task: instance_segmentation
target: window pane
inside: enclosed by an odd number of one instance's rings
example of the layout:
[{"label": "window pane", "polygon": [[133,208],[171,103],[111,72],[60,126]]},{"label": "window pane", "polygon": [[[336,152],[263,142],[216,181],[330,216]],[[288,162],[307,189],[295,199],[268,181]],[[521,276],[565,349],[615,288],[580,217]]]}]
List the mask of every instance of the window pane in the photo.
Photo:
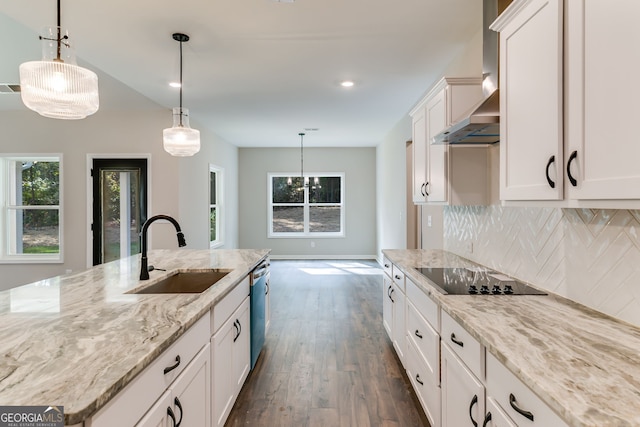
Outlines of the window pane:
[{"label": "window pane", "polygon": [[34,254],[51,254],[60,252],[59,243],[59,214],[57,210],[32,209],[34,210],[18,210],[15,215],[16,227],[17,232],[22,234],[17,234],[15,253]]},{"label": "window pane", "polygon": [[310,177],[309,180],[310,185],[309,190],[309,203],[341,203],[341,177]]},{"label": "window pane", "polygon": [[210,208],[210,241],[212,242],[217,240],[217,230],[216,226],[217,216],[216,208],[214,207],[215,208]]},{"label": "window pane", "polygon": [[272,183],[273,203],[304,203],[304,192],[301,184],[302,182],[301,177],[272,177]]},{"label": "window pane", "polygon": [[340,211],[341,207],[337,206],[326,207],[322,206],[313,206],[309,208],[310,223],[309,226],[309,232],[340,232]]},{"label": "window pane", "polygon": [[304,232],[304,211],[303,207],[277,207],[273,206],[273,232],[277,233],[284,232]]},{"label": "window pane", "polygon": [[210,203],[208,204],[217,204],[216,193],[216,172],[210,172]]},{"label": "window pane", "polygon": [[17,204],[28,205],[59,205],[59,162],[33,161],[18,161],[16,165],[18,169],[18,177],[19,181],[16,190],[19,192],[16,198]]}]

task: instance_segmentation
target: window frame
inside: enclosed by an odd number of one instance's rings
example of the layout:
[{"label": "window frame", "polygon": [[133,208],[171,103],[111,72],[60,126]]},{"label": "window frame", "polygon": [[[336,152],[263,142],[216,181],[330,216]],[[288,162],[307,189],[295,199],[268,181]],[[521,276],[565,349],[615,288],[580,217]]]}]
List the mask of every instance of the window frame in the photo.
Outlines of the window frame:
[{"label": "window frame", "polygon": [[[311,178],[340,177],[340,203],[309,203],[309,190],[308,186],[304,186],[304,195],[302,203],[273,203],[273,178],[282,177],[290,178],[293,177],[300,177],[300,173],[289,173],[269,172],[267,178],[267,195],[268,199],[267,204],[267,238],[346,238],[345,221],[346,214],[345,179],[346,174],[344,172],[304,173],[304,182],[308,183]],[[299,206],[301,204],[303,208],[303,232],[273,232],[273,210],[274,206]],[[340,232],[313,232],[309,231],[310,223],[310,208],[317,206],[340,206]]]},{"label": "window frame", "polygon": [[[217,248],[224,245],[224,190],[224,168],[213,164],[209,164],[208,172],[208,182],[207,186],[208,190],[208,202],[207,227],[209,238],[209,248]],[[210,240],[211,232],[211,221],[210,217],[212,209],[216,209],[216,240]],[[216,196],[216,203],[212,204],[211,201],[211,174],[216,173],[216,188],[215,192]]]},{"label": "window frame", "polygon": [[[43,264],[64,263],[64,211],[63,206],[64,194],[63,153],[30,153],[26,154],[2,153],[0,157],[0,199],[0,243],[0,264]],[[59,172],[58,205],[16,205],[10,204],[11,198],[15,191],[12,187],[15,183],[15,177],[10,176],[11,169],[10,163],[17,161],[29,161],[58,162]],[[8,247],[16,241],[17,231],[14,224],[10,224],[11,211],[24,211],[37,209],[54,210],[58,212],[58,235],[59,252],[52,254],[12,254]]]}]

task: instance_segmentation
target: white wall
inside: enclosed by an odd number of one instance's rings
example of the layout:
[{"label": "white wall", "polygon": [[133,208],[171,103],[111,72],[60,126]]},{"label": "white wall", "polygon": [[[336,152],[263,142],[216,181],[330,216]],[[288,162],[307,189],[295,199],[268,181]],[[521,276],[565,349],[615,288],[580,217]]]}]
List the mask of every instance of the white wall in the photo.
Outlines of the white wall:
[{"label": "white wall", "polygon": [[[273,257],[282,257],[324,258],[331,257],[343,258],[350,257],[374,257],[376,246],[376,148],[304,148],[304,173],[345,172],[345,227],[346,237],[339,238],[267,238],[267,173],[278,172],[295,174],[300,172],[300,150],[291,148],[240,148],[239,153],[239,246],[243,248],[271,248]],[[311,242],[315,242],[315,247],[311,247]]]},{"label": "white wall", "polygon": [[412,140],[411,119],[408,115],[400,120],[376,148],[376,167],[378,171],[376,178],[376,185],[378,189],[378,195],[376,207],[378,214],[376,225],[377,234],[376,253],[377,258],[381,263],[383,249],[406,249],[407,240],[406,236],[407,222],[406,195],[406,141]]}]

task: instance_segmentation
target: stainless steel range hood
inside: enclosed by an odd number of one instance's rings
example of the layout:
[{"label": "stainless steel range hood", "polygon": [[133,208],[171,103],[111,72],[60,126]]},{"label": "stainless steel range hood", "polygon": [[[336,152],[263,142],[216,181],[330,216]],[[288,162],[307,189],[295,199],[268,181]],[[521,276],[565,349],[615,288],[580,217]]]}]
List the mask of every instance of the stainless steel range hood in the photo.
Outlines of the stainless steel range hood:
[{"label": "stainless steel range hood", "polygon": [[483,0],[483,90],[484,100],[467,114],[464,119],[446,129],[434,137],[433,144],[493,144],[500,141],[500,118],[498,76],[498,34],[488,28],[512,0]]}]

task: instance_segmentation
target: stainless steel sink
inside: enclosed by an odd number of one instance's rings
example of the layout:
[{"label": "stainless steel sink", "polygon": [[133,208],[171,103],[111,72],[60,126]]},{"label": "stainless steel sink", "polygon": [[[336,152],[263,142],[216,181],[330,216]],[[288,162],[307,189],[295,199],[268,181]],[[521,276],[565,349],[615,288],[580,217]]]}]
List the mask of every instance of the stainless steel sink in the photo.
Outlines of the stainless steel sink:
[{"label": "stainless steel sink", "polygon": [[130,292],[134,294],[151,294],[174,293],[200,293],[206,290],[228,274],[233,270],[219,269],[212,269],[210,270],[179,272],[158,282],[138,290]]}]

